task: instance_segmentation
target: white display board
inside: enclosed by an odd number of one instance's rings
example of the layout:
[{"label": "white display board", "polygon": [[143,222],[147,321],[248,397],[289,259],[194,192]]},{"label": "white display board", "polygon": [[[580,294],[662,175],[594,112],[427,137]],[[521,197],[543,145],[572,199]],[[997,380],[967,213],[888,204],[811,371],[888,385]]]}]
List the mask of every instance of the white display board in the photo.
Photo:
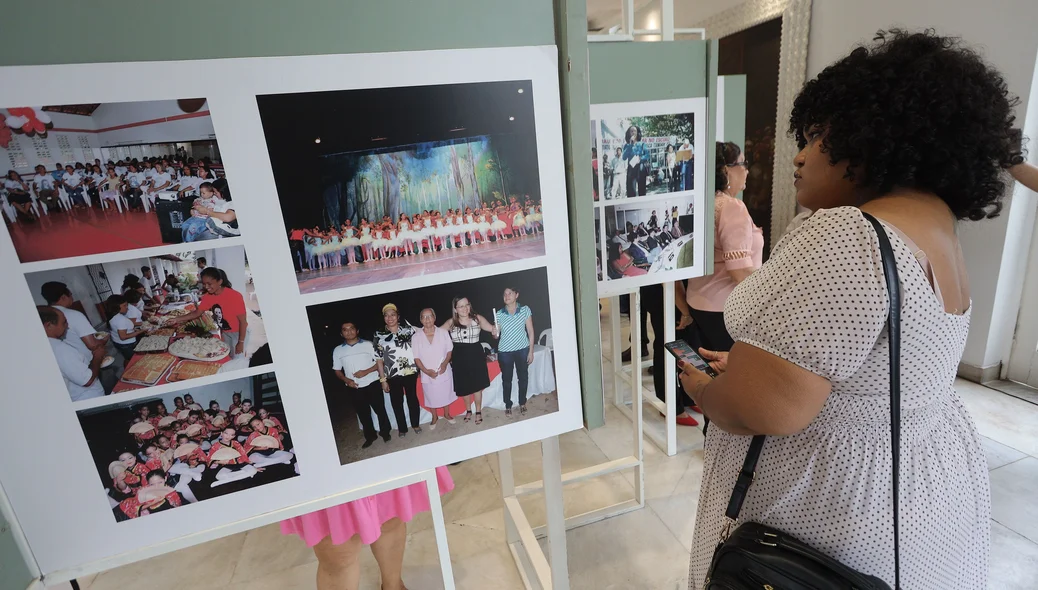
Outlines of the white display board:
[{"label": "white display board", "polygon": [[607,297],[627,293],[642,286],[676,281],[704,275],[704,217],[701,213],[705,204],[706,120],[707,105],[705,97],[643,102],[591,105],[591,117],[595,195],[596,244],[599,261],[598,296]]},{"label": "white display board", "polygon": [[[338,407],[328,401],[346,388],[326,394],[332,353],[312,331],[316,308],[392,294],[403,315],[407,291],[456,284],[491,323],[504,305],[485,293],[466,293],[465,289],[516,287],[522,305],[533,285],[511,285],[508,276],[543,276],[543,300],[551,308],[547,344],[557,367],[577,366],[556,47],[539,47],[148,63],[124,63],[0,68],[0,110],[27,105],[93,105],[108,118],[119,103],[153,103],[128,122],[81,130],[55,119],[48,133],[113,133],[130,125],[149,126],[209,116],[219,151],[219,175],[225,174],[242,235],[209,241],[131,247],[118,240],[137,239],[125,224],[144,223],[156,214],[97,207],[58,209],[29,223],[7,206],[4,213],[15,218],[0,235],[0,267],[6,280],[0,298],[6,321],[0,364],[3,381],[0,445],[7,451],[0,465],[0,481],[42,572],[65,578],[95,570],[114,559],[126,561],[268,523],[358,496],[354,491],[425,470],[567,432],[582,425],[579,374],[571,370],[556,374],[557,410],[509,416],[450,437],[441,434],[462,426],[440,425],[435,432],[442,439],[389,453],[392,445],[434,435],[431,430],[375,444],[380,453],[345,462],[332,425]],[[441,193],[454,208],[509,186],[524,186],[518,202],[524,213],[539,212],[543,234],[530,222],[530,234],[479,240],[466,235],[447,248],[438,234],[424,256],[429,264],[415,266],[416,256],[370,261],[393,270],[306,291],[303,278],[355,271],[343,254],[333,268],[300,271],[290,243],[285,207],[326,196],[285,190],[286,170],[276,170],[267,146],[279,140],[261,115],[257,96],[452,85],[466,86],[506,82],[529,99],[529,116],[509,117],[535,139],[535,170],[522,163],[510,134],[492,126],[465,133],[464,107],[441,103],[442,126],[460,139],[389,138],[400,150],[369,150],[376,159],[390,152],[401,167],[426,153],[427,140],[456,153],[450,174],[431,171],[428,179],[411,179],[408,195],[424,182],[442,185],[441,175],[455,182]],[[41,303],[37,285],[44,279],[68,284],[93,321],[108,294],[95,285],[101,275],[118,294],[119,274],[138,265],[151,267],[161,281],[166,271],[192,275],[201,250],[236,272],[235,287],[246,296],[250,326],[243,353],[253,356],[261,325],[273,363],[250,367],[244,358],[229,362],[216,375],[140,388],[118,386],[108,396],[72,401],[35,305]],[[238,387],[252,387],[257,401],[273,378],[280,398],[272,397],[291,436],[291,464],[299,474],[151,514],[119,521],[98,466],[104,463],[83,425],[100,411],[139,412],[136,401],[170,404],[190,391],[203,408],[214,398],[224,411]],[[70,253],[88,244],[118,243],[114,250],[25,262],[33,244],[53,244],[32,232],[105,232],[110,237],[67,242]],[[216,150],[198,137],[165,137],[150,130],[139,142],[157,150]],[[151,114],[152,110],[192,97],[205,98],[205,111]],[[495,252],[523,251],[525,257],[480,256],[473,264],[440,264],[478,251]],[[314,128],[312,145],[333,143],[340,127]],[[398,111],[394,116],[418,125],[413,114]],[[418,327],[419,314],[407,312],[405,319]],[[548,310],[533,309],[535,326]],[[241,272],[240,248],[248,259],[245,272]],[[327,201],[314,215],[330,215]],[[279,116],[304,119],[290,109]],[[696,102],[697,122],[702,120],[703,106]],[[34,153],[19,156],[34,165]],[[348,180],[336,180],[346,195]],[[451,311],[441,308],[439,324]]]}]

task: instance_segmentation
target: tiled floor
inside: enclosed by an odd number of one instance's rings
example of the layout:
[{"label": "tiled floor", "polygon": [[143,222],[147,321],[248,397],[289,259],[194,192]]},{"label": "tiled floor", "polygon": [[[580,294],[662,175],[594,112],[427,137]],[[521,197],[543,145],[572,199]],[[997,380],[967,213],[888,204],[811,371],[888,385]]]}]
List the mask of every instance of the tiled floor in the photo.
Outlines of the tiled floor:
[{"label": "tiled floor", "polygon": [[[567,536],[571,587],[577,589],[671,590],[686,587],[687,568],[702,467],[701,445],[691,433],[684,439],[694,448],[669,458],[650,443],[645,446],[647,508],[570,531]],[[1038,502],[1033,501],[1038,485],[1038,406],[978,385],[960,381],[956,385],[982,433],[991,474],[993,508],[990,588],[1002,590],[1031,589],[1038,570]],[[316,566],[313,554],[295,539],[282,537],[274,525],[111,571],[81,581],[90,590],[119,590],[136,585],[154,590],[177,589],[278,590],[314,588]],[[471,460],[451,468],[457,488],[443,500],[457,588],[519,589],[523,587],[505,543],[497,459],[492,455]],[[590,432],[582,430],[561,436],[563,469],[567,471],[630,454],[631,425],[614,407],[607,411],[606,426]],[[410,524],[404,579],[412,590],[440,588],[441,583],[431,522],[426,513]],[[573,515],[633,497],[631,473],[615,475],[566,487],[565,514]],[[529,444],[512,451],[517,483],[540,479],[539,446]],[[538,496],[521,500],[534,527],[544,523],[546,513]],[[362,588],[377,588],[377,569],[369,551],[364,553]]]}]

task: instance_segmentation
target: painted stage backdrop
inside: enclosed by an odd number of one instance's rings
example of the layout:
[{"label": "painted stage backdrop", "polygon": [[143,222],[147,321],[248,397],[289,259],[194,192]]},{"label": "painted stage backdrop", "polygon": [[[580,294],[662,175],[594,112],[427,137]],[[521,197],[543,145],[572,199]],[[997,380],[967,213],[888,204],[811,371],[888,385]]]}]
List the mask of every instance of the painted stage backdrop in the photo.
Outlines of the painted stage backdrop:
[{"label": "painted stage backdrop", "polygon": [[425,210],[445,211],[452,209],[481,206],[499,201],[506,204],[513,195],[523,202],[528,198],[539,204],[540,198],[536,164],[528,150],[511,135],[504,134],[414,144],[383,149],[333,154],[322,157],[326,185],[323,192],[325,225],[340,224],[349,218],[355,225],[363,218],[375,220],[387,215],[394,221],[402,214],[412,215]]}]

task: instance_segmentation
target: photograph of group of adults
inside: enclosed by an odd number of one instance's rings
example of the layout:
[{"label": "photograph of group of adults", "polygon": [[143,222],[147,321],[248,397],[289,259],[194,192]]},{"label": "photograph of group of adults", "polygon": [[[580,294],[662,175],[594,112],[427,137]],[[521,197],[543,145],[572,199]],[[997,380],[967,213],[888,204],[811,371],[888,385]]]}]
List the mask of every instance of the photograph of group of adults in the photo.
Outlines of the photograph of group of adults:
[{"label": "photograph of group of adults", "polygon": [[90,451],[116,520],[121,522],[294,477],[298,472],[289,426],[284,414],[277,380],[273,372],[77,412]]},{"label": "photograph of group of adults", "polygon": [[266,335],[243,246],[224,247],[65,268],[26,274],[27,284],[37,305],[39,315],[72,402],[214,375],[270,361]]},{"label": "photograph of group of adults", "polygon": [[592,156],[594,200],[600,202],[678,193],[694,190],[694,113],[679,113],[665,115],[614,117],[592,121]]},{"label": "photograph of group of adults", "polygon": [[341,464],[346,464],[547,414],[558,411],[546,268],[533,269],[311,306],[307,310]]},{"label": "photograph of group of adults", "polygon": [[30,262],[237,236],[240,232],[206,99],[172,100],[8,108],[0,111],[0,162],[6,163],[6,173],[0,185],[0,207],[20,261]]},{"label": "photograph of group of adults", "polygon": [[543,226],[531,81],[509,81],[462,84],[369,89],[258,96],[258,104],[300,291],[306,293],[426,275],[544,255]]},{"label": "photograph of group of adults", "polygon": [[[600,280],[617,280],[692,267],[695,263],[693,233],[693,198],[653,201],[649,203],[620,203],[603,208],[604,214],[597,230]],[[604,244],[601,236],[603,231],[605,236]]]}]

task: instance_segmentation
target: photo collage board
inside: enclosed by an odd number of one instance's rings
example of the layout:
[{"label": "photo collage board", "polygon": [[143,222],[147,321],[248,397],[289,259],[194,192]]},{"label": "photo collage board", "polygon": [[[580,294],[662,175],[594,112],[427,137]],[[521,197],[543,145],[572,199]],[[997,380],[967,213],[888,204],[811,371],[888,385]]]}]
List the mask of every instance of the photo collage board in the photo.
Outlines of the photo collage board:
[{"label": "photo collage board", "polygon": [[643,286],[693,278],[704,275],[704,216],[696,214],[705,204],[706,126],[706,98],[692,98],[645,102],[591,105],[592,180],[596,234],[596,248],[599,297],[607,297],[628,293]]},{"label": "photo collage board", "polygon": [[[5,374],[4,402],[20,411],[0,414],[0,443],[14,449],[33,439],[33,449],[0,464],[0,482],[43,573],[89,572],[113,556],[217,538],[247,519],[254,527],[362,496],[367,486],[577,429],[582,425],[579,375],[554,368],[577,363],[569,247],[556,54],[554,46],[486,50],[206,61],[207,81],[170,91],[146,87],[106,88],[97,81],[133,71],[139,63],[0,68],[0,156],[9,171],[0,187],[0,266],[8,280],[0,296],[10,321],[0,368]],[[198,62],[150,63],[176,79],[191,80]],[[61,455],[62,469],[39,471],[39,460]]]}]

